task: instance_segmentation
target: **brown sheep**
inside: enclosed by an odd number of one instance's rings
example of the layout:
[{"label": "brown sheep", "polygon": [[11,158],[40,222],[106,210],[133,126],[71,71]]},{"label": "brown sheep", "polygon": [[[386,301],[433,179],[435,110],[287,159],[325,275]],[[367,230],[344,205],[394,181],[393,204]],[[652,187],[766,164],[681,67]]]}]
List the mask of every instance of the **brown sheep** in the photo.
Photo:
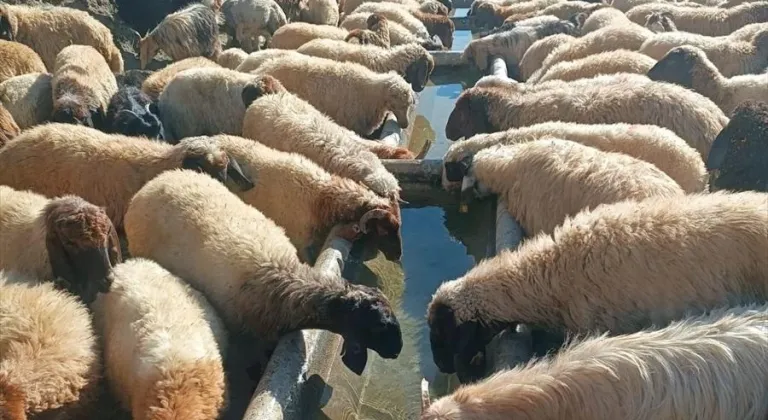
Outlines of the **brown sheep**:
[{"label": "brown sheep", "polygon": [[139,45],[140,53],[140,65],[143,70],[152,58],[156,55],[159,50],[163,50],[174,62],[187,58],[200,56],[216,60],[221,51],[218,28],[219,20],[218,12],[208,6],[197,3],[166,16],[146,37],[140,39]]},{"label": "brown sheep", "polygon": [[2,65],[0,68],[0,83],[12,77],[32,73],[44,73],[47,71],[43,62],[34,50],[23,44],[15,42],[0,39],[0,62]]},{"label": "brown sheep", "polygon": [[368,18],[366,22],[367,26],[367,29],[355,29],[349,32],[349,33],[344,39],[345,42],[350,42],[354,39],[357,40],[357,43],[363,45],[373,45],[384,48],[390,48],[391,45],[389,29],[389,22],[387,18],[379,14],[373,13]]},{"label": "brown sheep", "polygon": [[0,149],[9,141],[15,137],[20,133],[20,130],[9,111],[5,107],[4,105],[0,104]]}]

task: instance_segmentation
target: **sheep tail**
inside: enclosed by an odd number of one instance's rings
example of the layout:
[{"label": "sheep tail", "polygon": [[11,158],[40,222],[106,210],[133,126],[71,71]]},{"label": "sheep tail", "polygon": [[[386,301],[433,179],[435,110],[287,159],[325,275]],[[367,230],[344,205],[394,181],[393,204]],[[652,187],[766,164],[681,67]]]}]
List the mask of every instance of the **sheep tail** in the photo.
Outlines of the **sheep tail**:
[{"label": "sheep tail", "polygon": [[148,389],[147,400],[148,404],[144,419],[153,420],[167,420],[183,418],[217,418],[221,409],[225,404],[225,383],[223,370],[220,362],[213,360],[198,360],[163,370],[162,375],[154,385]]},{"label": "sheep tail", "polygon": [[0,419],[7,420],[27,420],[25,409],[26,394],[20,387],[12,383],[6,374],[0,374]]}]

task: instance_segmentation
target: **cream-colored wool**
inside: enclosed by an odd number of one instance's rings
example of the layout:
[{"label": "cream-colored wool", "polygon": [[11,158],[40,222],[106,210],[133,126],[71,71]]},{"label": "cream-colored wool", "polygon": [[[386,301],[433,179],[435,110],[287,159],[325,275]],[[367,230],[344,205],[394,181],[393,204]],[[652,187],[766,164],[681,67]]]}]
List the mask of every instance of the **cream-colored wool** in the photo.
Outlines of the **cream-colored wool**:
[{"label": "cream-colored wool", "polygon": [[273,35],[270,45],[271,49],[293,50],[297,49],[304,44],[315,39],[331,39],[343,41],[349,32],[345,29],[327,25],[319,25],[302,22],[292,22],[278,29]]},{"label": "cream-colored wool", "polygon": [[240,65],[248,58],[248,54],[240,48],[230,48],[225,50],[219,55],[217,59],[217,63],[223,67],[234,70]]},{"label": "cream-colored wool", "polygon": [[244,61],[235,69],[239,72],[246,73],[250,73],[256,70],[262,64],[268,60],[275,58],[288,57],[303,57],[304,55],[292,50],[287,50],[270,48],[249,54],[245,61]]},{"label": "cream-colored wool", "polygon": [[53,112],[52,85],[52,75],[47,73],[31,73],[8,79],[0,84],[0,101],[12,116],[19,128],[23,130],[48,121],[51,117]]},{"label": "cream-colored wool", "polygon": [[151,74],[142,84],[142,91],[156,101],[169,82],[179,73],[185,70],[194,68],[221,67],[218,63],[203,57],[192,57],[171,64],[166,67]]},{"label": "cream-colored wool", "polygon": [[4,402],[0,410],[6,420],[26,420],[25,412],[30,415],[57,409],[59,415],[70,415],[74,418],[92,418],[85,413],[98,394],[101,371],[100,353],[87,307],[74,296],[54,289],[53,284],[10,272],[0,270],[0,360],[0,402]]},{"label": "cream-colored wool", "polygon": [[227,336],[223,323],[203,295],[153,261],[141,258],[135,258],[116,266],[111,274],[112,284],[110,292],[99,297],[92,305],[95,326],[104,343],[104,360],[106,375],[113,393],[135,420],[183,419],[192,420],[208,420],[217,418],[225,400],[225,379],[222,356],[226,352]]},{"label": "cream-colored wool", "polygon": [[[288,91],[305,100],[320,111],[332,118],[336,123],[352,130],[360,135],[370,135],[382,124],[388,112],[392,112],[401,128],[406,128],[410,125],[409,116],[415,107],[415,97],[410,85],[395,73],[379,74],[357,63],[344,63],[317,57],[292,57],[269,60],[261,65],[255,73],[262,75],[270,75],[279,80]],[[350,107],[351,102],[356,106]]]},{"label": "cream-colored wool", "polygon": [[204,57],[216,60],[221,51],[218,28],[221,18],[217,11],[206,5],[199,3],[194,3],[168,15],[148,34],[139,40],[140,60],[140,66],[143,70],[160,50],[166,53],[173,61],[177,61],[192,57]]},{"label": "cream-colored wool", "polygon": [[621,73],[645,74],[656,64],[656,60],[637,52],[626,50],[616,50],[612,51],[595,54],[577,60],[561,62],[553,66],[539,79],[538,83],[554,80],[572,81],[574,80],[594,77],[599,75]]},{"label": "cream-colored wool", "polygon": [[663,420],[704,418],[723,420],[737,419],[761,420],[768,416],[768,363],[765,350],[768,345],[768,305],[750,305],[748,306],[719,308],[709,314],[685,318],[657,330],[650,329],[627,335],[612,337],[600,335],[585,338],[570,344],[555,356],[499,373],[479,383],[461,387],[452,394],[437,401],[422,415],[421,420],[498,420],[516,418],[563,420],[609,420],[639,418]]},{"label": "cream-colored wool", "polygon": [[264,37],[266,46],[270,46],[270,40],[275,31],[289,22],[286,15],[279,5],[273,0],[227,0],[221,7],[231,34],[239,43],[242,49],[248,53],[261,50],[260,36]]},{"label": "cream-colored wool", "polygon": [[561,2],[561,0],[530,0],[507,5],[498,5],[488,2],[484,2],[473,8],[473,12],[472,16],[479,20],[482,23],[497,23],[502,22],[507,18],[517,15],[522,15],[538,11],[550,6]]},{"label": "cream-colored wool", "polygon": [[735,41],[751,41],[756,34],[765,30],[768,30],[768,21],[763,23],[755,23],[746,25],[726,36],[729,39]]},{"label": "cream-colored wool", "polygon": [[521,80],[524,81],[528,80],[534,72],[540,68],[543,62],[550,53],[559,46],[574,40],[574,36],[565,34],[556,34],[536,41],[525,51],[519,64]]},{"label": "cream-colored wool", "polygon": [[[411,43],[418,43],[426,48],[426,44],[434,44],[434,41],[418,37],[397,22],[388,22],[388,25],[390,33],[390,41],[391,45],[401,45]],[[345,16],[341,24],[341,27],[349,31],[357,29],[367,29],[367,20],[373,13],[354,13],[350,15]]]},{"label": "cream-colored wool", "polygon": [[407,29],[415,35],[422,38],[429,38],[430,34],[424,23],[415,17],[409,9],[403,5],[397,3],[387,2],[366,2],[354,10],[355,13],[375,13],[384,16],[391,22],[398,23]]},{"label": "cream-colored wool", "polygon": [[74,45],[86,45],[95,48],[104,58],[113,72],[123,72],[123,61],[120,51],[114,44],[112,34],[109,29],[87,13],[83,11],[68,7],[59,7],[46,5],[34,6],[1,4],[0,9],[0,15],[9,22],[14,41],[24,44],[31,48],[38,54],[49,71],[53,71],[58,53],[67,46]]},{"label": "cream-colored wool", "polygon": [[385,2],[389,3],[402,4],[407,7],[412,8],[418,8],[421,2],[414,0],[349,0],[345,0],[341,6],[343,14],[346,16],[356,13],[356,9],[363,4],[372,2],[377,3]]},{"label": "cream-colored wool", "polygon": [[307,0],[307,7],[300,11],[300,17],[301,21],[319,25],[327,25],[335,27],[339,24],[339,7],[336,0]]},{"label": "cream-colored wool", "polygon": [[33,73],[44,73],[47,71],[45,66],[41,59],[34,50],[23,44],[16,42],[7,41],[0,39],[0,62],[4,63],[0,71],[0,83],[15,76]]},{"label": "cream-colored wool", "polygon": [[650,14],[656,12],[669,12],[678,29],[682,31],[711,36],[718,36],[727,35],[744,26],[750,24],[768,21],[768,1],[758,1],[742,4],[732,8],[725,9],[717,7],[683,7],[677,6],[672,3],[651,3],[638,6],[628,11],[626,15],[632,22],[642,25]]},{"label": "cream-colored wool", "polygon": [[[702,158],[698,152],[670,130],[655,125],[613,124],[582,124],[558,122],[547,122],[490,134],[480,134],[460,142],[453,143],[443,158],[444,164],[457,162],[482,150],[495,145],[506,145],[532,141],[551,136],[569,140],[607,152],[622,153],[653,164],[678,183],[686,193],[703,192],[706,186],[706,171]],[[444,173],[443,185],[447,190],[458,186],[448,181]]]},{"label": "cream-colored wool", "polygon": [[609,26],[630,26],[631,23],[624,13],[617,9],[612,7],[607,7],[594,12],[586,19],[582,28],[582,35],[588,34]]},{"label": "cream-colored wool", "polygon": [[[71,45],[61,50],[56,59],[52,77],[53,105],[54,118],[58,112],[63,110],[62,106],[70,107],[75,103],[80,107],[95,108],[102,116],[106,116],[108,106],[112,97],[117,91],[117,83],[114,75],[107,63],[97,50],[90,46],[78,45]],[[78,116],[76,110],[74,115]]]}]

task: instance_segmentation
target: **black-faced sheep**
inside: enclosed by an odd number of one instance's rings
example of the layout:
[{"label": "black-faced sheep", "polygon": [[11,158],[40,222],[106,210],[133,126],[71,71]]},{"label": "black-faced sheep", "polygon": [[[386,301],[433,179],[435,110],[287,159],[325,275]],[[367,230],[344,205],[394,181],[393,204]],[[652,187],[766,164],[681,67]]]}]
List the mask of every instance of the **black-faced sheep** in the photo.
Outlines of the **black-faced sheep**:
[{"label": "black-faced sheep", "polygon": [[[332,175],[309,159],[296,153],[288,153],[276,150],[250,139],[222,135],[215,138],[224,151],[238,161],[245,175],[259,178],[253,189],[241,191],[237,188],[231,188],[242,200],[256,208],[283,228],[302,257],[309,255],[308,248],[322,244],[332,227],[338,224],[357,224],[362,232],[373,238],[389,259],[398,260],[402,252],[401,248],[399,210],[392,208],[393,202],[351,179]],[[287,212],[284,204],[288,199],[291,203],[291,211]]]},{"label": "black-faced sheep", "polygon": [[594,336],[571,343],[556,356],[497,374],[482,382],[466,386],[439,400],[424,410],[421,420],[479,420],[523,418],[557,420],[610,420],[636,418],[672,419],[693,418],[763,420],[768,416],[768,362],[765,349],[768,344],[768,305],[751,305],[731,308],[720,308],[705,315],[686,318],[657,330],[651,329],[618,337]]},{"label": "black-faced sheep", "polygon": [[648,29],[655,33],[674,32],[678,30],[674,22],[672,14],[668,12],[655,12],[650,14],[649,14],[644,25]]},{"label": "black-faced sheep", "polygon": [[[205,294],[232,332],[239,331],[253,334],[266,343],[275,343],[283,334],[307,328],[325,329],[343,336],[346,351],[355,353],[352,357],[365,359],[366,350],[370,348],[385,358],[397,358],[403,343],[399,324],[386,297],[377,289],[348,283],[336,275],[330,275],[300,262],[296,250],[282,229],[256,209],[245,203],[207,175],[178,170],[164,173],[151,180],[133,197],[126,218],[126,231],[131,255],[153,259]],[[200,247],[201,242],[212,246]]]},{"label": "black-faced sheep", "polygon": [[312,24],[323,25],[338,26],[339,20],[339,6],[336,0],[307,0],[306,7],[300,10],[300,21],[307,22]]},{"label": "black-faced sheep", "polygon": [[295,95],[283,91],[282,87],[271,77],[265,76],[243,90],[242,98],[247,107],[243,123],[243,136],[282,151],[300,153],[330,172],[356,181],[366,186],[381,196],[394,199],[399,196],[400,188],[396,179],[367,148],[367,144],[360,142],[360,137],[353,132],[339,125],[309,103]]},{"label": "black-faced sheep", "polygon": [[[405,129],[410,125],[409,117],[415,106],[415,96],[409,84],[395,73],[380,74],[356,63],[338,62],[323,58],[298,55],[265,61],[255,72],[260,75],[269,75],[277,79],[287,89],[333,119],[336,123],[364,136],[370,135],[384,122],[387,112],[391,111],[395,116],[400,127]],[[354,103],[355,107],[350,107],[349,103]],[[334,92],[333,96],[327,93]]]},{"label": "black-faced sheep", "polygon": [[52,200],[30,191],[18,191],[6,186],[0,186],[0,225],[3,233],[0,248],[0,270],[9,270],[47,281],[55,281],[57,286],[79,297],[86,303],[92,302],[98,293],[106,293],[111,288],[107,276],[113,266],[121,262],[120,246],[115,229],[104,210],[76,196],[64,196]]},{"label": "black-faced sheep", "polygon": [[248,56],[246,52],[239,48],[230,48],[223,51],[219,56],[216,62],[223,67],[234,70],[246,60]]},{"label": "black-faced sheep", "polygon": [[[390,32],[390,41],[391,45],[401,45],[411,43],[415,43],[420,45],[429,51],[440,50],[444,49],[442,42],[438,39],[426,39],[415,35],[407,29],[398,23],[389,21],[388,28]],[[354,13],[345,17],[340,26],[349,31],[360,29],[367,29],[367,23],[372,13]]]},{"label": "black-faced sheep", "polygon": [[0,39],[0,61],[3,65],[0,69],[0,83],[12,77],[32,73],[44,73],[47,71],[45,65],[35,51],[23,44],[17,42],[7,41]]},{"label": "black-faced sheep", "polygon": [[519,94],[507,88],[472,88],[464,91],[459,97],[446,125],[446,134],[449,139],[467,138],[475,134],[499,131],[549,121],[577,122],[591,124],[623,123],[656,125],[670,129],[699,151],[703,158],[708,154],[712,141],[728,122],[728,118],[711,100],[699,94],[676,85],[652,81],[645,76],[630,74],[618,74],[566,82],[551,81],[541,85],[556,84],[550,89],[543,89],[524,94]]},{"label": "black-faced sheep", "polygon": [[222,67],[219,64],[204,57],[192,57],[174,63],[150,75],[144,82],[141,87],[143,92],[145,92],[153,101],[157,101],[160,95],[170,81],[179,73],[187,69],[213,67],[218,68]]},{"label": "black-faced sheep", "polygon": [[80,45],[72,45],[61,50],[57,57],[52,79],[53,107],[52,121],[86,126],[99,129],[104,127],[108,105],[111,99],[118,89],[115,77],[104,59],[93,47]]},{"label": "black-faced sheep", "polygon": [[302,22],[292,22],[280,27],[274,32],[270,44],[270,49],[295,50],[304,44],[314,39],[325,39],[344,40],[349,32],[345,29],[327,25],[318,25]]},{"label": "black-faced sheep", "polygon": [[403,76],[415,92],[421,92],[426,85],[429,77],[434,69],[434,59],[423,47],[413,44],[395,46],[383,51],[379,46],[356,45],[341,41],[319,39],[308,42],[300,47],[297,52],[311,56],[320,57],[342,62],[358,63],[376,72],[381,73],[395,72]]},{"label": "black-faced sheep", "polygon": [[456,371],[463,377],[474,378],[478,367],[473,363],[484,359],[485,346],[493,336],[507,326],[520,322],[550,331],[631,333],[653,325],[663,325],[692,311],[704,311],[731,304],[747,303],[768,298],[768,267],[765,263],[765,251],[768,247],[768,194],[749,192],[727,194],[718,192],[665,198],[653,198],[602,205],[591,211],[584,211],[567,220],[550,235],[540,235],[523,243],[516,251],[507,251],[477,265],[461,278],[441,284],[427,310],[432,352],[439,369],[448,373]]},{"label": "black-faced sheep", "polygon": [[[142,138],[103,133],[86,127],[58,124],[46,124],[26,131],[0,150],[0,184],[21,190],[28,189],[47,196],[57,196],[65,194],[75,194],[98,206],[104,206],[115,227],[121,228],[124,215],[132,196],[148,181],[164,171],[176,168],[192,169],[204,172],[224,182],[229,176],[244,188],[252,188],[252,183],[243,176],[236,163],[212,141],[201,138],[193,140],[184,140],[175,146]],[[29,160],[38,159],[38,165],[28,165]]]},{"label": "black-faced sheep", "polygon": [[[650,197],[668,197],[681,196],[685,193],[676,182],[652,164],[621,153],[606,152],[574,142],[549,137],[521,144],[493,146],[477,153],[467,168],[462,187],[462,196],[465,200],[495,192],[506,204],[508,212],[519,222],[527,236],[534,236],[542,232],[549,234],[568,217],[586,209],[592,209],[601,204],[610,203],[631,199],[638,200]],[[557,186],[556,192],[541,185]]]},{"label": "black-faced sheep", "polygon": [[520,80],[525,81],[529,79],[534,72],[540,68],[543,62],[550,53],[556,48],[575,39],[574,36],[566,34],[556,34],[536,41],[525,51],[519,63]]},{"label": "black-faced sheep", "polygon": [[50,70],[54,69],[57,56],[61,50],[70,45],[85,45],[93,47],[103,56],[112,71],[117,72],[123,72],[123,61],[120,51],[114,44],[112,34],[109,29],[85,12],[67,7],[14,5],[0,4],[0,33],[3,39],[14,41],[24,44],[31,48],[40,56],[46,68]]},{"label": "black-faced sheep", "polygon": [[106,376],[114,394],[135,419],[158,420],[167,419],[208,420],[217,418],[225,400],[225,382],[222,355],[226,350],[226,333],[224,325],[203,295],[153,261],[137,258],[116,266],[111,274],[112,290],[95,301],[92,306],[96,327],[103,339]]},{"label": "black-faced sheep", "polygon": [[221,51],[221,44],[219,38],[218,23],[218,12],[203,4],[193,4],[183,9],[173,13],[164,18],[153,30],[139,41],[140,59],[140,65],[143,70],[160,49],[167,54],[175,62],[186,58],[203,56],[215,60]]},{"label": "black-faced sheep", "polygon": [[101,370],[100,353],[87,307],[73,296],[53,288],[52,284],[9,271],[0,271],[0,313],[2,317],[0,332],[0,414],[4,420],[27,420],[27,415],[54,415],[49,418],[96,418],[88,414],[88,409],[98,396]]},{"label": "black-faced sheep", "polygon": [[139,88],[141,88],[145,80],[155,72],[151,70],[130,69],[122,73],[114,74],[117,82],[118,88],[129,86],[133,86]]},{"label": "black-faced sheep", "polygon": [[703,192],[706,186],[706,171],[701,155],[678,136],[669,130],[655,125],[609,124],[582,124],[558,122],[548,122],[490,134],[480,134],[463,141],[452,144],[443,158],[443,185],[445,189],[450,190],[461,186],[464,175],[476,153],[484,149],[497,145],[517,144],[552,136],[565,139],[608,152],[622,153],[655,165],[678,183],[686,193]]},{"label": "black-faced sheep", "polygon": [[756,101],[768,99],[768,74],[735,76],[731,78],[724,77],[701,49],[690,46],[675,47],[648,72],[648,77],[652,80],[674,83],[697,92],[709,98],[721,108],[726,115],[730,115],[741,103],[752,100]]},{"label": "black-faced sheep", "polygon": [[107,109],[106,122],[103,131],[131,136],[142,136],[151,139],[155,138],[163,140],[164,136],[162,124],[160,120],[157,105],[143,92],[138,87],[129,86],[120,89],[112,98]]},{"label": "black-faced sheep", "polygon": [[16,137],[20,132],[19,126],[16,123],[11,113],[6,109],[4,105],[0,104],[0,149],[9,141]]},{"label": "black-faced sheep", "polygon": [[365,45],[372,45],[384,48],[390,48],[391,44],[389,28],[389,22],[386,17],[373,13],[367,18],[367,29],[357,29],[350,31],[344,39],[345,42],[352,42],[353,38],[358,44]]},{"label": "black-faced sheep", "polygon": [[736,108],[729,123],[718,136],[713,143],[707,162],[707,168],[711,170],[718,170],[711,181],[711,190],[721,189],[741,191],[746,190],[752,190],[768,192],[768,169],[765,164],[768,151],[768,102],[747,102]]},{"label": "black-faced sheep", "polygon": [[13,119],[21,130],[49,121],[53,112],[52,88],[51,83],[53,75],[45,73],[33,73],[11,78],[0,84],[0,101],[13,117]]},{"label": "black-faced sheep", "polygon": [[260,50],[261,46],[260,36],[265,37],[265,45],[269,47],[271,38],[276,30],[288,23],[286,16],[280,5],[273,0],[226,0],[221,9],[225,17],[230,37],[236,40],[238,45],[247,53]]},{"label": "black-faced sheep", "polygon": [[727,35],[748,24],[766,22],[768,21],[768,1],[758,1],[742,4],[732,8],[725,9],[717,7],[688,7],[678,6],[673,3],[654,3],[644,4],[633,8],[625,14],[633,22],[640,25],[644,24],[648,16],[653,13],[668,12],[680,31],[696,33],[711,36],[718,36]]},{"label": "black-faced sheep", "polygon": [[570,81],[594,77],[600,75],[622,73],[645,74],[656,64],[656,60],[643,54],[636,52],[622,49],[590,55],[586,57],[570,61],[561,62],[551,67],[538,79],[538,83],[554,80]]}]

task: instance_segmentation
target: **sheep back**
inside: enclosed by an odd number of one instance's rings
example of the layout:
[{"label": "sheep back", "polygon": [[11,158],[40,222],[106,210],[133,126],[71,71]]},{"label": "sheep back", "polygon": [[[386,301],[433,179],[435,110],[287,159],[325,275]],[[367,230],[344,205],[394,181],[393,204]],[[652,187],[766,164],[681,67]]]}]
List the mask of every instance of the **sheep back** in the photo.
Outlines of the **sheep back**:
[{"label": "sheep back", "polygon": [[176,75],[182,71],[193,68],[216,67],[221,67],[218,63],[203,57],[192,57],[173,63],[162,69],[155,72],[144,81],[141,87],[144,92],[149,95],[152,100],[156,101],[166,86]]},{"label": "sheep back", "polygon": [[52,75],[47,73],[33,73],[11,78],[0,84],[0,101],[12,116],[19,128],[23,130],[45,122],[51,118],[53,111],[52,88]]},{"label": "sheep back", "polygon": [[15,42],[0,40],[0,61],[4,64],[0,70],[0,83],[12,77],[32,73],[47,72],[45,65],[35,51],[23,44]]},{"label": "sheep back", "polygon": [[327,39],[344,40],[348,32],[345,29],[327,25],[319,25],[302,22],[292,22],[277,29],[273,35],[270,45],[270,48],[274,49],[293,50],[297,49],[304,44],[314,39]]},{"label": "sheep back", "polygon": [[656,64],[656,60],[643,54],[627,50],[616,50],[607,52],[595,54],[577,60],[561,62],[553,66],[539,78],[539,83],[545,82],[551,80],[556,80],[571,81],[579,79],[594,77],[599,75],[621,73],[645,74]]}]

